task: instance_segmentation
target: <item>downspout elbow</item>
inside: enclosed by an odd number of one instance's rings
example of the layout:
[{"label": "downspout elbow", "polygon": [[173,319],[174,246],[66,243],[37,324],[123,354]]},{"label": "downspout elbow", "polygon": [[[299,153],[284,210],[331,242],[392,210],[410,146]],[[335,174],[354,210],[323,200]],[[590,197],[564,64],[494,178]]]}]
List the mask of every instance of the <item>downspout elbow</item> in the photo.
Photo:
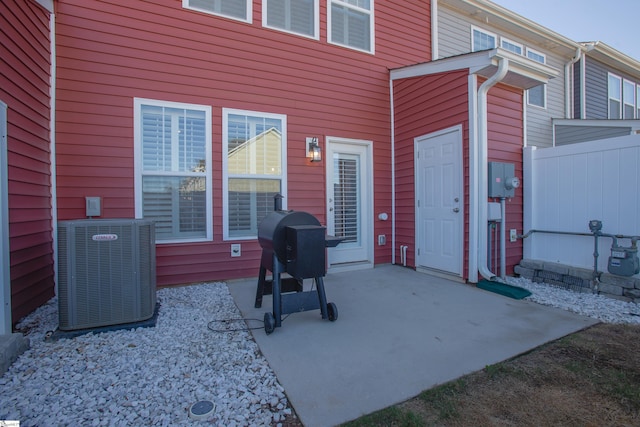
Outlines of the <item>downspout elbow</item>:
[{"label": "downspout elbow", "polygon": [[582,53],[582,49],[577,47],[574,57],[566,63],[564,68],[565,76],[565,118],[570,119],[573,117],[573,113],[571,103],[571,97],[573,90],[575,90],[574,86],[572,83],[573,79],[571,77],[571,67],[577,62],[581,59]]}]

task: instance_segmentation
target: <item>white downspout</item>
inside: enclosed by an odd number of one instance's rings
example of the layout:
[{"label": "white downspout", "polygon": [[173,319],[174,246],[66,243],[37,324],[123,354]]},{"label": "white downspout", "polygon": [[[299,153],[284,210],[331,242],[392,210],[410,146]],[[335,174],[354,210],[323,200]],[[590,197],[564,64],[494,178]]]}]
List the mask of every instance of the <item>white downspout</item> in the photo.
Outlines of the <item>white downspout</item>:
[{"label": "white downspout", "polygon": [[[565,118],[570,119],[574,117],[573,111],[572,104],[572,96],[575,89],[572,83],[573,79],[571,75],[572,67],[581,57],[581,50],[579,47],[576,51],[575,55],[570,61],[566,63],[564,68],[565,88]],[[555,138],[554,140],[554,147],[555,145]]]},{"label": "white downspout", "polygon": [[586,56],[583,52],[581,56],[580,71],[580,119],[586,119],[586,100],[585,98],[586,94],[586,90],[585,86],[586,82]]},{"label": "white downspout", "polygon": [[489,270],[487,264],[487,250],[488,232],[487,228],[488,208],[488,129],[487,99],[488,91],[505,77],[508,71],[509,65],[508,59],[504,58],[498,58],[498,69],[495,74],[483,83],[478,90],[478,105],[477,109],[478,121],[478,162],[477,169],[478,173],[477,177],[478,181],[478,215],[479,225],[477,230],[478,234],[478,270],[482,276],[486,279],[494,281],[497,279],[496,275]]},{"label": "white downspout", "polygon": [[439,32],[438,23],[438,4],[437,0],[432,0],[431,3],[431,60],[433,61],[439,59],[439,51],[438,47],[439,43],[438,32]]},{"label": "white downspout", "polygon": [[477,240],[478,236],[478,186],[477,173],[478,155],[477,98],[477,74],[469,74],[468,79],[468,88],[469,98],[468,102],[469,120],[469,207],[469,222],[468,267],[468,281],[474,283],[478,283],[478,244]]},{"label": "white downspout", "polygon": [[392,258],[391,263],[395,265],[396,258],[395,254],[396,242],[396,230],[395,223],[396,219],[395,202],[395,133],[394,118],[395,116],[394,105],[393,79],[389,79],[390,101],[390,113],[391,147],[391,200],[392,206],[391,206],[392,246]]}]

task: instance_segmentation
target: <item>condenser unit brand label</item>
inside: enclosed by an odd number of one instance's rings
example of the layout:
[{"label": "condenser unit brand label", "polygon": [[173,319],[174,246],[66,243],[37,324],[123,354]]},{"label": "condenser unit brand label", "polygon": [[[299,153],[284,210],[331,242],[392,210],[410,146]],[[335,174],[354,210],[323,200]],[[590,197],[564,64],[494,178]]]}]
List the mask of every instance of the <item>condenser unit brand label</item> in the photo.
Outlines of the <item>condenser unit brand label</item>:
[{"label": "condenser unit brand label", "polygon": [[95,241],[113,241],[118,239],[118,235],[116,234],[97,234],[92,236],[92,240]]}]

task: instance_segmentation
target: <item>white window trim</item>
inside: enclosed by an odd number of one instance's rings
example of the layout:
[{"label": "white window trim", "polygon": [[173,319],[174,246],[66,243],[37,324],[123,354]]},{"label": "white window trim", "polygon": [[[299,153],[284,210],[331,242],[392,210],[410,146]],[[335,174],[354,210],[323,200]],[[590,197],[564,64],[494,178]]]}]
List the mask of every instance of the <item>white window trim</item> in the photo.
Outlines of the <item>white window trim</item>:
[{"label": "white window trim", "polygon": [[[284,198],[282,200],[282,209],[287,209],[287,116],[283,114],[268,113],[248,110],[243,110],[227,108],[223,108],[222,113],[222,149],[223,195],[222,199],[223,213],[223,241],[255,240],[258,236],[229,237],[228,198],[228,181],[229,177],[228,170],[227,146],[228,136],[228,116],[233,114],[256,116],[281,120],[283,129],[282,136],[282,144],[281,163],[282,167],[281,180],[281,194]],[[262,175],[256,175],[251,178],[260,178]],[[270,180],[274,176],[268,176]]]},{"label": "white window trim", "polygon": [[493,37],[495,40],[497,45],[499,39],[497,35],[496,34],[483,29],[484,28],[477,27],[472,25],[471,27],[470,36],[470,41],[471,51],[473,52],[477,51],[474,48],[474,31],[477,31]]},{"label": "white window trim", "polygon": [[189,3],[189,0],[182,0],[182,4],[183,8],[208,14],[225,18],[247,23],[252,23],[252,18],[253,20],[252,14],[253,10],[252,4],[252,0],[246,0],[247,14],[246,19],[243,19],[236,17],[215,12],[209,10],[191,6]]},{"label": "white window trim", "polygon": [[[636,112],[637,100],[636,98],[637,90],[635,82],[627,79],[623,79],[622,84],[622,119],[627,119],[625,116],[625,106],[632,106],[634,111],[633,117],[627,118],[630,119],[636,119]],[[633,103],[629,103],[625,98],[625,84],[629,84],[633,86],[633,90],[632,94],[633,98]]]},{"label": "white window trim", "polygon": [[510,52],[518,54],[515,52],[513,52],[507,48],[502,47],[502,43],[505,42],[514,45],[520,48],[521,53],[519,54],[524,56],[526,54],[524,45],[520,43],[514,41],[510,39],[504,37],[500,37],[500,47],[501,47],[509,51]]},{"label": "white window trim", "polygon": [[539,51],[527,47],[526,50],[525,54],[527,58],[537,62],[536,60],[529,57],[529,52],[533,53],[533,54],[541,56],[543,59],[543,64],[546,64],[546,54],[543,53]]},{"label": "white window trim", "polygon": [[636,117],[639,118],[640,118],[640,84],[636,85]]},{"label": "white window trim", "polygon": [[[327,0],[327,42],[331,44],[362,52],[370,54],[375,54],[375,15],[374,11],[375,7],[375,0],[371,0],[371,6],[370,10],[364,9],[344,2],[340,0]],[[333,3],[337,3],[370,15],[370,37],[371,45],[370,50],[361,49],[359,48],[333,41],[331,36],[332,24],[332,19],[331,6]]]},{"label": "white window trim", "polygon": [[206,144],[205,161],[207,166],[205,175],[206,189],[206,236],[202,238],[176,239],[166,240],[156,240],[156,244],[173,244],[177,243],[211,241],[213,240],[213,214],[212,191],[213,187],[212,182],[212,110],[211,106],[173,102],[140,98],[134,98],[134,186],[135,208],[135,217],[139,219],[143,218],[142,187],[142,178],[143,174],[141,110],[141,105],[148,105],[172,108],[198,110],[205,112],[205,125],[206,129],[205,136],[205,146]]},{"label": "white window trim", "polygon": [[623,90],[622,81],[623,81],[622,77],[615,74],[609,72],[607,75],[607,101],[608,119],[611,119],[610,102],[611,99],[616,99],[610,97],[609,85],[610,77],[613,77],[619,80],[620,98],[616,100],[618,101],[620,105],[618,113],[620,120],[623,116]]},{"label": "white window trim", "polygon": [[268,25],[267,16],[268,0],[262,0],[262,25],[263,27],[278,31],[311,39],[319,40],[319,0],[314,0],[314,35],[309,35],[285,29]]}]

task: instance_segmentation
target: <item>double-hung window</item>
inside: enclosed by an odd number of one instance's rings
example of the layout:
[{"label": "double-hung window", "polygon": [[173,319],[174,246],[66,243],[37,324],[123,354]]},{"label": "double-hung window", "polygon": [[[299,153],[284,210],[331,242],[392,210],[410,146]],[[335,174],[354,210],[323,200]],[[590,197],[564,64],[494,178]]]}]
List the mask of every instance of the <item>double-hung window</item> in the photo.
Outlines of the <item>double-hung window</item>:
[{"label": "double-hung window", "polygon": [[621,119],[622,117],[621,108],[622,110],[622,79],[619,77],[610,73],[608,75],[608,119]]},{"label": "double-hung window", "polygon": [[280,30],[316,39],[319,39],[319,0],[263,0],[263,26]]},{"label": "double-hung window", "polygon": [[[546,108],[546,84],[542,84],[527,90],[527,104],[543,108]],[[544,64],[546,63],[546,56],[543,54],[534,50],[527,48],[526,52],[526,56],[530,59],[537,62]]]},{"label": "double-hung window", "polygon": [[252,20],[252,0],[182,0],[183,6],[185,8],[195,10],[202,12],[209,13],[250,23]]},{"label": "double-hung window", "polygon": [[472,51],[479,51],[496,48],[496,44],[497,37],[496,35],[475,27],[472,27],[472,41],[471,39],[472,47]]},{"label": "double-hung window", "polygon": [[635,119],[636,101],[636,86],[634,82],[624,79],[623,82],[623,119]]},{"label": "double-hung window", "polygon": [[136,217],[155,220],[156,242],[200,241],[212,240],[211,159],[211,107],[207,106],[176,103],[136,98],[134,102],[135,188],[135,205]]},{"label": "double-hung window", "polygon": [[273,211],[275,195],[279,193],[286,197],[286,116],[273,114],[231,109],[223,109],[223,166],[225,175],[224,184],[223,206],[225,206],[223,217],[225,239],[250,239],[256,237],[258,225],[265,216]]},{"label": "double-hung window", "polygon": [[370,53],[374,53],[374,0],[328,0],[328,42],[364,51]]}]

